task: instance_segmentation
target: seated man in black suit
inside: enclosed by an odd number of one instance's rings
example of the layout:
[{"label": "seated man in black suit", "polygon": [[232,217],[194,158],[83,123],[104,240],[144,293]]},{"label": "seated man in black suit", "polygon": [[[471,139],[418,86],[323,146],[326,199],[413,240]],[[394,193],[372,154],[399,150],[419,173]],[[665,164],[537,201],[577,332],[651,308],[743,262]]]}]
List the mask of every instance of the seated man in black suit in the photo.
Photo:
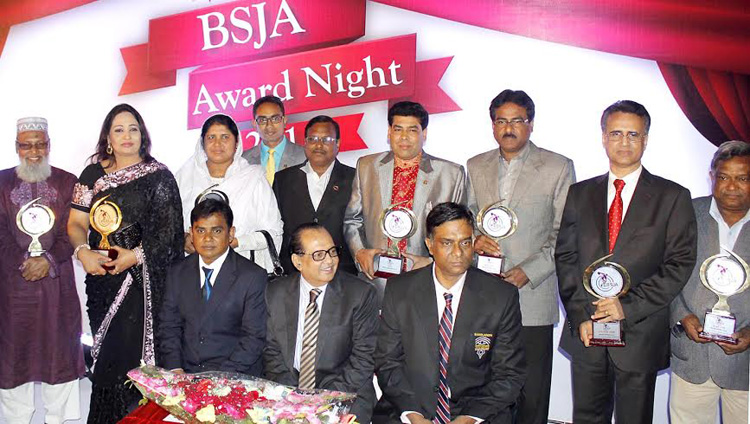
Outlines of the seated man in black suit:
[{"label": "seated man in black suit", "polygon": [[266,271],[228,248],[235,234],[232,211],[228,204],[214,199],[207,199],[197,204],[191,213],[191,235],[196,252],[172,266],[168,274],[166,285],[166,294],[157,335],[162,367],[192,373],[215,370],[237,372],[260,377],[262,370],[262,355],[266,333],[266,318],[265,293],[267,278]]},{"label": "seated man in black suit", "polygon": [[375,360],[378,382],[383,392],[381,404],[390,403],[389,421],[425,424],[472,423],[482,420],[491,423],[511,423],[511,407],[517,399],[526,377],[526,365],[520,336],[521,322],[518,290],[510,284],[471,266],[472,258],[473,215],[466,206],[450,202],[437,204],[426,217],[426,244],[435,264],[389,279],[385,290]]},{"label": "seated man in black suit", "polygon": [[287,273],[294,272],[289,247],[292,232],[301,224],[309,222],[319,223],[329,232],[337,246],[345,246],[340,250],[339,261],[339,270],[353,274],[357,273],[353,259],[345,242],[343,232],[344,214],[351,195],[352,185],[356,170],[339,162],[336,158],[339,150],[340,130],[338,123],[328,116],[321,115],[315,117],[308,122],[305,129],[305,144],[304,149],[307,160],[302,164],[292,166],[277,173],[274,180],[273,187],[284,225],[284,232],[280,255],[282,265]]},{"label": "seated man in black suit", "polygon": [[357,394],[357,399],[351,411],[360,423],[369,423],[375,399],[373,379],[377,321],[377,294],[374,286],[351,275],[337,271],[339,260],[338,248],[325,228],[318,224],[308,223],[297,228],[291,236],[292,261],[300,273],[271,282],[266,293],[268,309],[267,343],[264,352],[266,378],[286,385],[343,391]]}]

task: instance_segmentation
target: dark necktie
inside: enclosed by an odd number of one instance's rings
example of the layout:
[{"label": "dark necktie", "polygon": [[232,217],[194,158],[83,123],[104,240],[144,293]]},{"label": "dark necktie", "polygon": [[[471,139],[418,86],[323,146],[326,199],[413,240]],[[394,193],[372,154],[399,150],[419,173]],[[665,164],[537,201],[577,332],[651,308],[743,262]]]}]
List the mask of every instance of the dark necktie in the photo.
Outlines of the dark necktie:
[{"label": "dark necktie", "polygon": [[444,296],[446,303],[440,322],[439,329],[439,385],[437,409],[437,413],[433,422],[437,424],[447,424],[451,421],[450,416],[448,376],[447,371],[453,325],[452,294],[445,293]]},{"label": "dark necktie", "polygon": [[211,268],[202,267],[205,275],[204,286],[203,284],[202,293],[203,299],[207,302],[210,298],[212,290],[210,279],[214,270]]},{"label": "dark necktie", "polygon": [[302,349],[300,363],[299,388],[304,389],[313,389],[315,386],[315,370],[316,348],[320,313],[316,302],[317,298],[322,292],[320,289],[316,288],[310,291],[310,300],[306,308],[304,321]]},{"label": "dark necktie", "polygon": [[609,236],[609,253],[613,252],[621,226],[623,214],[623,208],[622,191],[625,185],[624,181],[620,179],[615,179],[614,184],[616,191],[615,196],[609,210],[608,234]]}]

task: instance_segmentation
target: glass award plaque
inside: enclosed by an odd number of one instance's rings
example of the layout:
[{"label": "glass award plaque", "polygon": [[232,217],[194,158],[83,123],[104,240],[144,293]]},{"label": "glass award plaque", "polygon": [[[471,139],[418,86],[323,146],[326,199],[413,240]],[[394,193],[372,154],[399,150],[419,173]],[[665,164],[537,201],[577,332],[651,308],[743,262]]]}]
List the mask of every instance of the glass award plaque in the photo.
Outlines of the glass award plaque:
[{"label": "glass award plaque", "polygon": [[[107,236],[119,229],[122,222],[122,213],[118,205],[111,201],[105,200],[110,197],[108,195],[96,201],[92,206],[90,213],[90,226],[101,235],[101,240],[97,249],[91,250],[113,260],[117,258],[118,252],[114,249],[112,249]],[[115,269],[114,267],[101,265],[107,270]]]},{"label": "glass award plaque", "polygon": [[[516,214],[512,209],[501,205],[501,201],[482,208],[476,218],[477,228],[481,233],[497,242],[512,235],[516,231],[518,220]],[[477,254],[477,268],[494,275],[500,276],[504,270],[505,259],[504,256],[497,256]]]},{"label": "glass award plaque", "polygon": [[706,312],[703,324],[703,331],[699,333],[701,337],[732,344],[737,344],[738,340],[732,336],[736,329],[736,318],[730,311],[727,299],[731,296],[742,292],[750,286],[750,270],[747,263],[731,250],[724,249],[726,253],[720,253],[710,257],[702,263],[699,273],[703,285],[718,296],[718,300],[711,310]]},{"label": "glass award plaque", "polygon": [[16,222],[19,229],[24,233],[30,236],[32,239],[28,247],[28,252],[30,257],[34,257],[41,256],[45,252],[39,239],[42,235],[47,233],[53,228],[55,220],[55,215],[53,210],[47,206],[37,202],[42,198],[40,197],[34,199],[22,206],[16,216]]},{"label": "glass award plaque", "polygon": [[403,206],[393,205],[386,209],[381,213],[380,222],[381,229],[384,235],[390,240],[389,247],[385,254],[376,257],[376,270],[374,274],[376,277],[387,278],[401,274],[405,269],[406,262],[404,257],[400,253],[398,249],[398,242],[402,240],[410,237],[416,232],[417,226],[417,222],[415,214],[409,209]]},{"label": "glass award plaque", "polygon": [[[622,265],[608,260],[614,255],[610,254],[597,260],[586,268],[583,277],[583,285],[587,292],[598,299],[615,298],[624,295],[630,288],[631,284],[630,275]],[[596,346],[621,347],[625,345],[620,321],[608,322],[593,321],[593,336],[590,344]]]}]

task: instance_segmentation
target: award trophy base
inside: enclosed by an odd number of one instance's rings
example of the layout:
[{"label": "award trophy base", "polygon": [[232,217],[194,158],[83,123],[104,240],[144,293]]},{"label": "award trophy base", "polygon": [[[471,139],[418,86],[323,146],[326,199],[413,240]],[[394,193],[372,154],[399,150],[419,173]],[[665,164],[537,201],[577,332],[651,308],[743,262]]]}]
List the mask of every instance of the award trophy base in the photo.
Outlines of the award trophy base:
[{"label": "award trophy base", "polygon": [[500,277],[503,271],[505,259],[503,256],[499,257],[477,254],[477,268],[486,272]]},{"label": "award trophy base", "polygon": [[[91,250],[94,252],[113,260],[117,259],[118,255],[118,254],[117,250],[113,249],[100,249],[98,250]],[[103,268],[108,271],[114,269],[114,267],[112,266],[108,266],[102,265]]]},{"label": "award trophy base", "polygon": [[705,316],[703,328],[705,329],[698,334],[704,338],[716,341],[719,341],[731,344],[737,344],[738,340],[731,335],[735,333],[736,318],[730,313],[719,311],[708,311]]},{"label": "award trophy base", "polygon": [[403,257],[384,255],[380,255],[376,262],[376,270],[374,276],[386,279],[401,274],[404,270],[406,264]]},{"label": "award trophy base", "polygon": [[599,322],[593,321],[593,337],[589,345],[611,347],[621,347],[625,346],[620,321],[610,322]]}]

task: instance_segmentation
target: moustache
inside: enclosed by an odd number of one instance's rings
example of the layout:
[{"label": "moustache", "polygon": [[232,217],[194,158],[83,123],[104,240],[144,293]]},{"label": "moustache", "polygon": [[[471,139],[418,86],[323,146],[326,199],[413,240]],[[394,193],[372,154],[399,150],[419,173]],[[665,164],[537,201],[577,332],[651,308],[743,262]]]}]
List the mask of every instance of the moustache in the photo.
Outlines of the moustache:
[{"label": "moustache", "polygon": [[506,134],[501,138],[506,139],[504,138],[509,138],[516,139],[517,137],[513,134]]}]

